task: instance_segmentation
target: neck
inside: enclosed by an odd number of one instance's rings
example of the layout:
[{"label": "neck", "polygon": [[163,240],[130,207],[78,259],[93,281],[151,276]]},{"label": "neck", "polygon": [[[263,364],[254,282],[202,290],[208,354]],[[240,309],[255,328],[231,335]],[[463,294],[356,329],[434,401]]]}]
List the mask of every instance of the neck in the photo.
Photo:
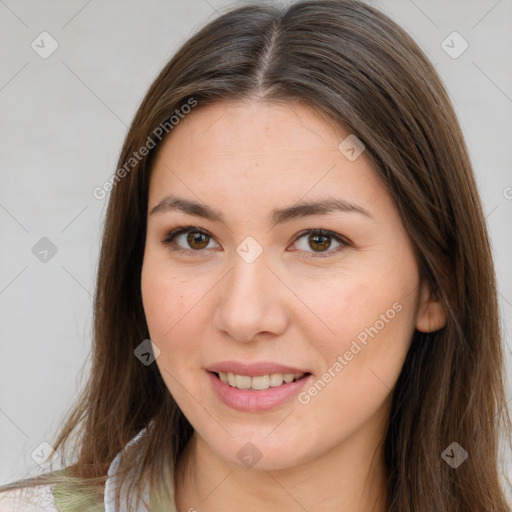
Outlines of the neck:
[{"label": "neck", "polygon": [[213,452],[204,440],[195,431],[178,464],[176,483],[176,504],[180,511],[199,510],[203,512],[229,512],[243,510],[273,511],[281,509],[294,512],[336,510],[347,512],[384,512],[386,508],[386,482],[387,476],[384,466],[382,447],[383,443],[382,429],[366,432],[364,427],[350,438],[323,455],[306,463],[278,470],[248,469],[230,464]]}]

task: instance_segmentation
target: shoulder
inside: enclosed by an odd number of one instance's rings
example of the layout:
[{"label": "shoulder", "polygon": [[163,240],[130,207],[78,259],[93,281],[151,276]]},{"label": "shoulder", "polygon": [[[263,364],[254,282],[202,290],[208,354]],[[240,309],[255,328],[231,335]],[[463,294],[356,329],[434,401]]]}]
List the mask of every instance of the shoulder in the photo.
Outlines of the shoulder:
[{"label": "shoulder", "polygon": [[55,505],[52,490],[53,486],[49,484],[5,490],[0,487],[0,512],[59,512]]}]

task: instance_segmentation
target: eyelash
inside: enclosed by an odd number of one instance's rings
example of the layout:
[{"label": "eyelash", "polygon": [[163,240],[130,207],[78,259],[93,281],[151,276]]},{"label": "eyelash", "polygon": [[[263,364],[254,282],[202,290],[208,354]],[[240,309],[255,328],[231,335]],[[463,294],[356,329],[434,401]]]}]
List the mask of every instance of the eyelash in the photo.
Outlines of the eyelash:
[{"label": "eyelash", "polygon": [[[313,252],[308,256],[305,257],[319,258],[330,257],[346,247],[351,246],[351,243],[343,237],[331,231],[322,229],[311,229],[299,232],[293,242],[295,243],[306,235],[312,234],[330,237],[342,245],[332,250],[328,250],[321,252]],[[199,256],[207,249],[200,249],[196,250],[192,249],[186,249],[171,246],[175,238],[181,234],[193,232],[202,234],[212,239],[214,238],[205,230],[192,226],[181,226],[168,233],[162,241],[164,246],[168,247],[174,252],[182,254],[192,254]]]}]

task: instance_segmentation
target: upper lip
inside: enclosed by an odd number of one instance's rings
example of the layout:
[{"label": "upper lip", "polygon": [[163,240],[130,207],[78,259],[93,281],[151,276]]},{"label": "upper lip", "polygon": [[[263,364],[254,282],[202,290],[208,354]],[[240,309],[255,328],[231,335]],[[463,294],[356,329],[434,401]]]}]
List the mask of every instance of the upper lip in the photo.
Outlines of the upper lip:
[{"label": "upper lip", "polygon": [[257,376],[275,373],[288,374],[310,373],[307,370],[300,368],[293,367],[277,363],[264,361],[247,364],[239,361],[222,361],[207,367],[205,370],[216,373],[222,372],[248,376]]}]

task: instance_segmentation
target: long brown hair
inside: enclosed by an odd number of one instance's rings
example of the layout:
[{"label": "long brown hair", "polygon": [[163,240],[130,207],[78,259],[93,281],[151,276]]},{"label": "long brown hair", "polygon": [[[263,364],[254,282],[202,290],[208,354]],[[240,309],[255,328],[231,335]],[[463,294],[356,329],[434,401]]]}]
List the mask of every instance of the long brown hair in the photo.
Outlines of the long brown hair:
[{"label": "long brown hair", "polygon": [[[416,331],[393,395],[391,414],[383,448],[389,479],[388,511],[510,512],[500,480],[499,464],[500,432],[509,444],[512,430],[504,392],[504,371],[495,277],[488,233],[465,141],[445,88],[430,62],[410,36],[381,12],[357,0],[305,0],[283,8],[267,5],[239,7],[219,16],[188,40],[160,73],[143,99],[124,142],[116,175],[112,185],[101,248],[94,306],[94,333],[91,375],[85,388],[53,445],[58,450],[73,443],[75,463],[67,468],[68,473],[102,490],[108,466],[117,452],[144,427],[149,435],[141,442],[141,462],[133,467],[137,492],[145,475],[157,487],[165,486],[165,475],[172,474],[193,430],[165,386],[156,364],[145,366],[134,355],[135,348],[149,336],[142,305],[140,281],[144,247],[150,171],[159,140],[145,156],[127,165],[163,125],[168,133],[180,128],[168,121],[188,104],[197,109],[212,102],[258,97],[268,101],[303,101],[361,139],[381,181],[393,199],[416,251],[422,276],[429,281],[447,310],[447,324],[441,330],[427,334]],[[456,470],[443,460],[442,453],[455,441],[469,456]],[[74,431],[80,438],[72,441]]]}]

